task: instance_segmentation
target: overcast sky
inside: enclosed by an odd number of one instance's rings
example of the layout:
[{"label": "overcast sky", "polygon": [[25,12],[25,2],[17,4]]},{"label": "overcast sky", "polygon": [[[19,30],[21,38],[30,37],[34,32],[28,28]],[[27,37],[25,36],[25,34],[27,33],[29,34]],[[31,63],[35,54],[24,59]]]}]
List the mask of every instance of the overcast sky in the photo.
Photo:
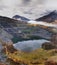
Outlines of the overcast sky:
[{"label": "overcast sky", "polygon": [[42,13],[46,11],[44,10],[57,10],[57,0],[0,0],[0,15],[4,16],[11,17],[17,14],[20,15],[30,18],[31,17],[32,18],[36,16],[36,17]]}]

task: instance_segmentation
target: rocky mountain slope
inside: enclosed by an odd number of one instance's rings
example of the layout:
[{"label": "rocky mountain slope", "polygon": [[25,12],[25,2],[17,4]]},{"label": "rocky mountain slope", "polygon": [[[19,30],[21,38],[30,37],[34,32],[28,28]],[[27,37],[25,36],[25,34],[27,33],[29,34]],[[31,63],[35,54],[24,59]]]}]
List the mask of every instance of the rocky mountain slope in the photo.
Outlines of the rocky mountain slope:
[{"label": "rocky mountain slope", "polygon": [[50,39],[52,34],[54,33],[50,31],[52,29],[49,30],[48,28],[44,28],[44,26],[40,27],[42,26],[37,26],[31,25],[26,22],[20,21],[22,20],[17,20],[6,17],[4,17],[0,16],[0,28],[1,30],[0,31],[2,30],[2,32],[0,32],[0,35],[1,38],[5,38],[8,39],[6,38],[11,39],[14,41],[19,40],[17,41],[21,40],[25,39],[23,40],[28,39],[26,40],[33,39],[37,39],[41,38]]},{"label": "rocky mountain slope", "polygon": [[57,19],[57,11],[55,11],[57,10],[53,11],[44,16],[37,19],[35,20],[38,21],[42,21],[50,23],[55,22]]}]

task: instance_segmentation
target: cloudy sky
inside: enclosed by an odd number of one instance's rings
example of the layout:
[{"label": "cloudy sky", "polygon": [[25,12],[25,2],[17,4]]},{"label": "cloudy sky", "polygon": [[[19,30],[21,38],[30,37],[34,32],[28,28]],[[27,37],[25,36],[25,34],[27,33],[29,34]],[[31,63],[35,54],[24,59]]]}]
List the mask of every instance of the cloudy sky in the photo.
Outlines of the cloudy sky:
[{"label": "cloudy sky", "polygon": [[39,17],[43,12],[46,12],[46,10],[56,10],[57,8],[57,0],[0,0],[0,15],[4,16],[11,17],[17,14],[20,15],[27,17],[32,19],[35,18]]}]

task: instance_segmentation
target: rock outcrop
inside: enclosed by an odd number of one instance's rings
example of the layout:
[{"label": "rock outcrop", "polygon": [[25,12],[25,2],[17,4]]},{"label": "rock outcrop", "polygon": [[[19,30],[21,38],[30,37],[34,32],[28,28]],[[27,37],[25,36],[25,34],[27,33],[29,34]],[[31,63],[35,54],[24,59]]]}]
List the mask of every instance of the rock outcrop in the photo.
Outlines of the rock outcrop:
[{"label": "rock outcrop", "polygon": [[42,48],[46,50],[54,49],[55,48],[55,44],[54,46],[51,42],[46,42],[42,44]]}]

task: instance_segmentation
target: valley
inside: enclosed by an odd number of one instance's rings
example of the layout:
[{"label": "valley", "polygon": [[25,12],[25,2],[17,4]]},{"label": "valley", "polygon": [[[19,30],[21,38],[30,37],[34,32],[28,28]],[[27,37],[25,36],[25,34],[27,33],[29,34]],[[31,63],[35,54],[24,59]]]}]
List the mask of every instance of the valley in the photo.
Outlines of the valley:
[{"label": "valley", "polygon": [[[47,62],[46,60],[50,58],[51,57],[56,55],[57,53],[56,54],[57,50],[56,51],[57,46],[56,48],[53,48],[57,45],[57,44],[53,44],[56,43],[57,38],[54,39],[53,36],[54,34],[56,38],[57,31],[55,30],[57,30],[56,25],[55,27],[51,26],[53,27],[46,26],[46,24],[44,25],[36,24],[32,24],[28,23],[30,21],[22,21],[22,19],[20,20],[10,18],[6,17],[0,16],[0,42],[1,46],[0,44],[1,48],[1,53],[0,57],[1,61],[0,62],[4,63],[2,64],[11,65],[15,65],[13,64],[17,65],[15,64],[19,65],[23,65],[21,64],[26,65],[45,65],[45,61],[47,63]],[[42,21],[36,21],[38,23]],[[49,24],[53,24],[53,23],[55,24],[55,22]],[[52,40],[51,42],[51,38],[53,38]],[[53,55],[53,51],[54,53],[55,55]],[[48,22],[47,22],[48,24],[50,23]],[[48,50],[45,49],[50,49]],[[33,23],[33,21],[31,22]],[[44,22],[43,20],[42,22]],[[7,60],[8,58],[8,62]]]}]

